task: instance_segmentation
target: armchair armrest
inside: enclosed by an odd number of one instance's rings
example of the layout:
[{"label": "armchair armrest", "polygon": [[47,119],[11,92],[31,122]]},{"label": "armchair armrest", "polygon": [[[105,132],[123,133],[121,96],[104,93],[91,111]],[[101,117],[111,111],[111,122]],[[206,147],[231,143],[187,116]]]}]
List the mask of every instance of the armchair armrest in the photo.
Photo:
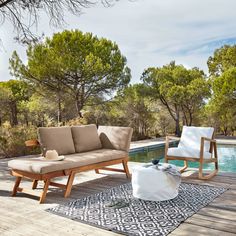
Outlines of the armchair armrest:
[{"label": "armchair armrest", "polygon": [[205,137],[200,138],[204,141],[202,142],[207,141],[208,141],[212,143],[216,143],[216,140],[207,138]]},{"label": "armchair armrest", "polygon": [[211,154],[212,153],[213,147],[213,145],[215,150],[216,148],[216,140],[205,137],[201,137],[200,150],[200,159],[203,159],[203,155],[204,149],[205,148],[204,145],[205,141],[211,142],[210,143],[210,149],[208,150]]},{"label": "armchair armrest", "polygon": [[40,146],[40,144],[38,140],[36,139],[31,139],[33,140],[29,140],[25,141],[25,145],[28,147],[33,147]]}]

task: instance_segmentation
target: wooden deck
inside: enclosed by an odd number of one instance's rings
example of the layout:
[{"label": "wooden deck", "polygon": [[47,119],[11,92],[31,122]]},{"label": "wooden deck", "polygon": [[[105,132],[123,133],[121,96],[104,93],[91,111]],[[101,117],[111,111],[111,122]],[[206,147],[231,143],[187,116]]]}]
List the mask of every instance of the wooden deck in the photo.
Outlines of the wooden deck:
[{"label": "wooden deck", "polygon": [[[9,196],[15,179],[9,175],[7,165],[7,159],[0,159],[0,236],[20,235],[25,236],[57,235],[70,236],[74,235],[79,236],[103,236],[120,235],[77,222],[49,213],[43,210],[58,204],[63,203],[102,191],[107,188],[119,185],[128,181],[123,174],[115,174],[107,172],[104,174],[96,174],[92,171],[76,175],[76,184],[73,189],[70,198],[65,199],[61,190],[54,188],[50,188],[45,204],[39,204],[37,199],[25,195],[20,193],[15,198]],[[201,209],[198,213],[189,218],[169,235],[194,236],[202,235],[206,236],[211,235],[236,235],[236,174],[221,173],[209,181],[201,181],[196,179],[196,173],[187,178],[183,178],[183,182],[189,182],[203,184],[208,184],[216,186],[222,186],[230,189],[212,202],[206,207]],[[27,186],[31,186],[31,182],[26,181],[22,182]],[[138,164],[133,163],[129,163],[131,171],[133,167]],[[63,182],[66,180],[60,179],[59,181]]]}]

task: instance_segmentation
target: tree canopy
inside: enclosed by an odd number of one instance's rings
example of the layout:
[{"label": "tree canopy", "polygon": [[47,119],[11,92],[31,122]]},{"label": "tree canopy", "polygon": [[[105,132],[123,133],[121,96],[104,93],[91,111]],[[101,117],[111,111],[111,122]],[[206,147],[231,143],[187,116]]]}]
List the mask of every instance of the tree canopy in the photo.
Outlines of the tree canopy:
[{"label": "tree canopy", "polygon": [[211,98],[207,107],[208,116],[212,116],[215,123],[217,122],[220,129],[225,135],[236,130],[236,68],[233,67],[223,72],[221,76],[217,77],[212,80],[212,86],[213,94]]},{"label": "tree canopy", "polygon": [[233,46],[227,45],[225,45],[220,48],[215,50],[213,56],[210,56],[207,62],[209,70],[211,76],[219,76],[226,71],[231,68],[235,68],[236,66],[236,45],[231,45]]},{"label": "tree canopy", "polygon": [[130,70],[126,65],[126,59],[121,53],[117,44],[104,38],[100,39],[90,33],[83,33],[78,30],[70,31],[65,31],[60,33],[54,34],[52,38],[48,38],[43,42],[32,45],[27,49],[28,62],[25,66],[15,51],[10,61],[12,73],[19,78],[29,81],[36,87],[40,87],[48,90],[56,94],[59,105],[67,93],[75,103],[78,115],[81,116],[81,111],[86,103],[94,104],[97,100],[93,97],[102,96],[110,97],[114,91],[127,85],[130,80]]},{"label": "tree canopy", "polygon": [[216,49],[212,57],[209,57],[208,62],[208,66],[210,74],[210,79],[212,86],[212,95],[209,103],[206,108],[208,115],[217,125],[226,136],[229,133],[233,133],[234,130],[236,130],[236,72],[236,45],[224,45],[222,48]]},{"label": "tree canopy", "polygon": [[[1,108],[2,106],[1,112],[5,112],[5,115],[9,115],[10,119],[10,123],[13,125],[17,125],[18,123],[18,119],[17,114],[18,116],[19,106],[20,102],[21,102],[28,99],[29,97],[29,87],[27,83],[23,81],[15,80],[10,80],[5,82],[0,82],[0,104],[2,104]],[[2,118],[0,113],[0,115],[0,121]]]},{"label": "tree canopy", "polygon": [[176,134],[180,136],[180,119],[183,118],[184,124],[188,125],[192,125],[194,115],[204,103],[204,99],[210,95],[210,87],[207,81],[203,72],[197,68],[187,69],[181,65],[176,65],[175,62],[171,62],[170,64],[166,65],[161,68],[154,68],[152,67],[145,70],[142,75],[142,79],[149,88],[148,94],[154,99],[159,99],[162,103],[167,109],[169,113],[176,123]]}]

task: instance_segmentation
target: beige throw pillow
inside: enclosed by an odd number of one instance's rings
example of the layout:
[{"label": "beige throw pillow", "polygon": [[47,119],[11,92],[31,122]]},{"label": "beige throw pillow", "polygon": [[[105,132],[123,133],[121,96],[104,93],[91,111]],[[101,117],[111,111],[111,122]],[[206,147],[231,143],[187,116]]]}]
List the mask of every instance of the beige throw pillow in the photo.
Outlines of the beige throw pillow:
[{"label": "beige throw pillow", "polygon": [[77,152],[84,152],[99,149],[103,148],[102,147],[101,141],[100,141],[97,130],[96,125],[84,125],[82,126],[73,126],[72,129],[72,134],[74,142],[75,150]]},{"label": "beige throw pillow", "polygon": [[43,149],[44,148],[45,148],[44,152],[48,150],[55,150],[57,151],[59,155],[63,155],[75,153],[75,150],[73,141],[72,137],[71,128],[69,127],[40,127],[38,130],[38,134],[40,143]]}]

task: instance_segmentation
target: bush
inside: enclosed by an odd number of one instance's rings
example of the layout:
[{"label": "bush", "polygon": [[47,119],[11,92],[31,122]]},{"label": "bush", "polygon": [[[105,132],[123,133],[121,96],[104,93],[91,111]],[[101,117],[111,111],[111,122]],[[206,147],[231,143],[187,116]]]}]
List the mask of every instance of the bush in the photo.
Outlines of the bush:
[{"label": "bush", "polygon": [[19,126],[11,127],[10,125],[6,124],[0,128],[0,156],[9,157],[21,156],[33,154],[39,154],[41,149],[37,148],[30,148],[26,147],[24,142],[27,140],[37,138],[37,127],[33,126]]}]

